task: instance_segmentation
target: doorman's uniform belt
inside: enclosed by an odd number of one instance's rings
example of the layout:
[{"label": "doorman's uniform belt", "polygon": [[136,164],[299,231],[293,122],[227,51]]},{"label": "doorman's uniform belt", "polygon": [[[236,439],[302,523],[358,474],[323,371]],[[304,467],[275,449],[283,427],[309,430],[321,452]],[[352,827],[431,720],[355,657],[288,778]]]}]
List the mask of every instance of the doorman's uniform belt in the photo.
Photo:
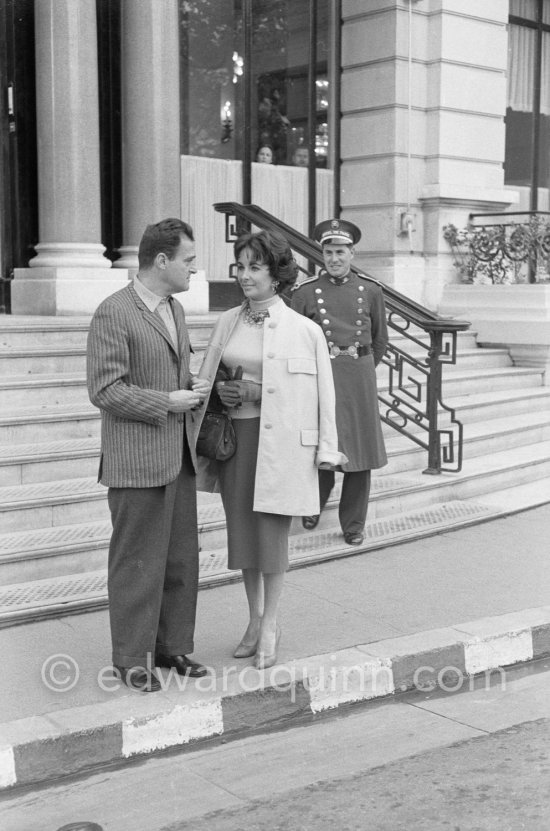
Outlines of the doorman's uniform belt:
[{"label": "doorman's uniform belt", "polygon": [[355,359],[372,353],[372,347],[369,345],[362,345],[358,346],[354,345],[346,346],[340,346],[332,344],[329,348],[329,353],[331,358],[335,358],[344,355],[351,357]]}]

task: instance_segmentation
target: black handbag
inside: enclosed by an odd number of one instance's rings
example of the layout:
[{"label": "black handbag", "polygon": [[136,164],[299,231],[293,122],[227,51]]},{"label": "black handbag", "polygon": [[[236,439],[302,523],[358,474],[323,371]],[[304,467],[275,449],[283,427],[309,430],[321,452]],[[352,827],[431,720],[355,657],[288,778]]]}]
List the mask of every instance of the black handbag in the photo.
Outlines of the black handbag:
[{"label": "black handbag", "polygon": [[232,457],[236,450],[237,442],[232,420],[226,413],[206,410],[200,430],[196,447],[197,454],[214,460],[225,461]]}]

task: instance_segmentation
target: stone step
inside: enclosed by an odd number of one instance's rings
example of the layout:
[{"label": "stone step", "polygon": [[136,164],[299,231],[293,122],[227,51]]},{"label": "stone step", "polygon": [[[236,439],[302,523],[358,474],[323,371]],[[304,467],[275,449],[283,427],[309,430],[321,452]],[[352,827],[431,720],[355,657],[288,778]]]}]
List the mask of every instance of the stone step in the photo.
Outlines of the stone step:
[{"label": "stone step", "polygon": [[[98,460],[96,455],[92,476],[55,479],[48,481],[22,483],[17,481],[9,484],[2,479],[4,487],[0,487],[0,532],[15,531],[23,527],[29,529],[71,524],[90,520],[107,518],[106,509],[98,503],[105,500],[105,488],[96,482]],[[545,413],[533,413],[499,419],[488,423],[471,425],[465,436],[464,453],[465,460],[471,460],[478,456],[507,450],[515,447],[532,445],[550,438],[550,424]],[[389,465],[374,476],[379,488],[388,489],[382,483],[388,480],[388,474],[400,473],[407,470],[422,470],[427,461],[426,451],[405,437],[401,436],[387,440]],[[92,443],[85,442],[80,448],[84,453],[92,451]],[[55,442],[49,453],[57,449]],[[68,452],[60,442],[62,451]]]},{"label": "stone step", "polygon": [[[39,376],[45,374],[62,376],[67,373],[77,373],[84,374],[86,369],[86,347],[77,345],[55,347],[40,347],[23,349],[9,348],[0,348],[0,377],[13,376]],[[204,351],[207,341],[202,339],[197,339],[193,347],[195,351],[193,358],[195,364]],[[195,366],[192,367],[195,372]]]},{"label": "stone step", "polygon": [[[419,341],[422,344],[429,345],[430,341],[430,336],[422,330],[412,325],[409,329],[409,334],[413,336],[415,340],[412,339],[394,329],[390,325],[388,328],[389,339],[391,343],[409,352],[422,348],[414,341]],[[460,352],[464,349],[475,348],[479,348],[476,339],[476,332],[471,329],[457,333],[457,351]]]},{"label": "stone step", "polygon": [[[528,446],[550,439],[550,422],[547,411],[536,412],[510,415],[504,418],[481,422],[473,422],[464,429],[463,458],[463,466],[466,467],[471,459],[518,447]],[[427,466],[428,460],[427,451],[406,437],[394,433],[385,440],[389,464],[383,469],[384,473],[395,475],[412,470],[423,471]],[[425,432],[422,439],[427,442],[427,436]]]},{"label": "stone step", "polygon": [[[527,391],[523,390],[481,394],[448,400],[449,404],[456,407],[456,416],[465,426],[466,457],[485,452],[490,448],[501,449],[503,441],[508,446],[539,440],[541,427],[549,422],[550,402],[550,388],[540,387]],[[96,477],[99,463],[99,432],[90,438],[66,438],[58,440],[0,444],[0,481],[3,486],[26,484],[83,476]],[[393,429],[383,425],[390,459],[390,471],[394,472],[422,466],[421,455],[426,453],[409,439],[402,437]],[[510,416],[488,423],[491,417],[506,411]],[[398,464],[393,457],[405,454]],[[481,421],[484,414],[488,417]]]},{"label": "stone step", "polygon": [[[435,503],[428,507],[368,521],[365,528],[365,540],[363,546],[355,548],[345,545],[340,531],[336,528],[318,530],[290,537],[290,568],[296,568],[340,557],[361,555],[400,542],[413,540],[493,518],[504,513],[495,499],[490,503],[457,500]],[[90,568],[86,571],[55,578],[42,578],[5,585],[0,591],[0,626],[4,627],[36,620],[90,611],[107,606],[105,568]],[[213,587],[240,579],[240,572],[231,572],[227,569],[226,552],[224,548],[200,551],[200,588]]]},{"label": "stone step", "polygon": [[15,410],[8,414],[4,413],[0,414],[0,445],[13,444],[21,444],[33,442],[47,442],[65,439],[99,438],[100,432],[100,416],[99,411],[89,403],[85,406],[81,404],[58,406],[43,406],[39,409],[33,408],[23,408]]},{"label": "stone step", "polygon": [[[481,349],[474,344],[466,346],[461,345],[457,352],[456,364],[443,364],[446,369],[475,366],[481,363],[485,366],[512,366],[512,361],[508,350],[504,348],[499,348]],[[426,350],[415,344],[400,344],[394,340],[390,342],[397,348],[403,349],[406,353],[411,355],[414,359],[425,360],[427,356]]]},{"label": "stone step", "polygon": [[17,376],[43,373],[51,375],[56,374],[81,372],[85,369],[86,353],[86,345],[49,346],[28,348],[0,348],[0,376],[4,378],[8,375],[13,375]]},{"label": "stone step", "polygon": [[[547,420],[550,412],[550,387],[544,387],[539,386],[513,390],[506,389],[455,397],[444,396],[445,405],[455,410],[455,419],[469,428],[470,425],[500,419],[503,413],[507,413],[510,417],[523,415],[534,416],[536,422],[540,421],[541,416]],[[439,405],[438,412],[440,428],[443,429],[450,421],[450,412]],[[382,428],[386,441],[391,440],[400,432],[395,428],[383,423]],[[409,421],[407,428],[411,433],[420,434],[424,431],[413,421]],[[386,409],[381,402],[379,411],[384,414]],[[471,433],[468,428],[466,434]]]},{"label": "stone step", "polygon": [[[63,348],[71,346],[85,347],[90,320],[89,316],[63,318],[63,317],[5,315],[0,318],[0,348],[6,348],[19,350],[32,349],[36,347],[54,347]],[[197,341],[206,342],[219,313],[213,312],[206,315],[187,315],[186,322],[192,345]]]},{"label": "stone step", "polygon": [[23,485],[41,482],[82,477],[93,477],[97,475],[99,463],[100,442],[98,438],[71,439],[23,444],[10,444],[0,445],[0,480],[2,486]]},{"label": "stone step", "polygon": [[[443,399],[446,403],[452,398],[479,393],[522,389],[539,385],[543,374],[539,369],[513,367],[498,367],[480,368],[476,370],[460,369],[445,376],[443,380]],[[24,442],[28,440],[23,437],[26,422],[33,423],[32,430],[37,429],[36,440],[53,440],[61,437],[56,431],[55,423],[63,420],[65,412],[68,420],[75,421],[77,411],[80,418],[87,421],[98,417],[98,411],[91,405],[69,404],[65,407],[49,404],[41,406],[38,412],[35,407],[25,408],[17,408],[10,412],[4,410],[0,419],[0,444],[8,442]],[[409,392],[415,393],[414,378],[424,382],[424,376],[412,368],[404,379],[403,389]],[[378,380],[379,390],[384,393],[389,390],[386,367],[379,369]],[[81,433],[67,435],[72,438],[82,437]],[[3,433],[7,429],[9,438]]]},{"label": "stone step", "polygon": [[[455,368],[447,366],[443,368],[443,398],[445,402],[452,397],[487,391],[498,391],[508,389],[522,389],[532,386],[540,385],[542,377],[542,371],[536,368],[510,367],[481,367],[469,370],[461,367]],[[417,370],[412,368],[404,373],[403,388],[413,395],[416,391],[412,381],[416,380],[423,384],[423,391],[425,395],[425,376]],[[377,379],[379,391],[383,392],[389,390],[386,367],[377,369]]]},{"label": "stone step", "polygon": [[108,519],[108,512],[105,487],[90,478],[79,478],[0,488],[0,533],[7,533],[23,529],[30,530],[77,524],[82,522]]},{"label": "stone step", "polygon": [[89,400],[85,375],[78,373],[66,373],[54,375],[41,374],[26,376],[8,376],[0,380],[0,397],[4,414],[18,409],[43,407],[44,405],[89,404]]},{"label": "stone step", "polygon": [[[0,482],[4,485],[24,484],[61,478],[74,478],[80,476],[95,476],[98,468],[99,450],[99,434],[96,429],[92,438],[65,438],[49,441],[44,436],[39,441],[39,431],[33,427],[29,431],[31,441],[25,444],[6,442],[0,444]],[[456,416],[468,428],[465,432],[466,439],[472,436],[470,425],[499,416],[504,412],[512,416],[526,414],[538,424],[543,413],[547,420],[550,409],[550,387],[535,387],[527,390],[507,390],[474,394],[446,399],[447,404],[455,408]],[[385,424],[383,428],[388,442],[396,437],[396,431]],[[88,408],[95,421],[99,417],[94,408]],[[518,426],[525,430],[525,422],[520,419]],[[67,431],[62,426],[61,435],[65,435]],[[502,432],[499,426],[495,434]],[[416,449],[409,440],[412,450]]]},{"label": "stone step", "polygon": [[[84,371],[87,333],[90,318],[72,318],[65,320],[58,318],[38,318],[6,316],[0,323],[0,376],[11,375],[46,374]],[[218,315],[214,313],[206,316],[188,316],[187,323],[193,348],[200,353],[204,350],[212,327]],[[391,343],[416,355],[424,354],[422,348],[404,336],[390,332]],[[463,350],[475,351],[475,339],[473,333],[459,333],[458,348],[460,355]],[[418,340],[427,344],[430,338],[424,333],[419,331]],[[193,359],[196,370],[197,358],[196,354]],[[498,350],[482,350],[489,352]]]},{"label": "stone step", "polygon": [[[7,583],[38,577],[49,577],[104,566],[110,532],[109,514],[106,501],[106,490],[87,478],[71,481],[15,488],[0,488],[0,528],[0,583]],[[460,473],[424,476],[418,468],[397,475],[374,471],[368,519],[378,519],[398,513],[419,509],[436,502],[457,499],[483,498],[486,494],[550,477],[550,439],[535,444],[514,448],[472,458]],[[199,529],[201,550],[225,546],[225,518],[219,495],[199,494]],[[321,518],[320,529],[337,525],[339,483]],[[294,519],[292,527],[292,535],[304,533],[300,519]],[[544,501],[550,501],[549,488]]]},{"label": "stone step", "polygon": [[499,349],[483,350],[479,348],[462,350],[458,355],[456,364],[444,364],[444,373],[455,371],[460,371],[471,367],[475,368],[482,367],[510,367],[513,365],[508,350],[504,349]]},{"label": "stone step", "polygon": [[[84,405],[89,403],[85,373],[65,372],[50,375],[44,372],[24,375],[8,375],[0,380],[0,396],[4,413],[8,413],[13,409],[33,408],[45,406],[80,403]],[[477,353],[466,353],[460,357],[459,366],[446,366],[444,370],[444,382],[450,373],[464,373],[466,369],[473,370],[477,367],[483,370],[496,367],[503,368],[511,365],[508,353],[492,354],[488,356],[480,355],[478,349]],[[192,371],[198,371],[203,355],[200,344],[193,355],[193,362],[199,366],[192,366]],[[383,382],[385,370],[381,368],[379,372],[381,390],[388,387]]]},{"label": "stone step", "polygon": [[445,396],[444,400],[447,405],[454,408],[456,417],[465,425],[469,425],[478,421],[485,421],[495,418],[500,418],[503,414],[514,415],[539,412],[550,413],[550,387],[537,386],[528,388],[495,390],[489,389],[487,391],[456,396],[452,398]]},{"label": "stone step", "polygon": [[0,318],[0,347],[20,350],[36,347],[61,347],[76,346],[85,347],[86,343],[90,319],[90,316],[72,317],[25,316],[17,315],[5,315]]},{"label": "stone step", "polygon": [[[60,406],[79,403],[85,405],[89,403],[85,373],[71,372],[60,372],[56,374],[49,374],[45,372],[32,373],[24,375],[7,375],[0,380],[0,395],[5,415],[14,409],[34,408],[53,405]],[[472,371],[481,364],[481,371],[491,368],[504,368],[511,365],[507,352],[487,356],[479,355],[479,349],[476,353],[466,353],[460,359],[459,366],[446,366],[444,370],[444,383],[451,373],[464,375],[466,370]],[[193,356],[194,363],[200,365],[203,353],[199,345]],[[385,369],[381,367],[379,374],[381,390],[387,389],[387,383],[384,383]],[[193,371],[197,371],[199,366],[192,366]]]}]

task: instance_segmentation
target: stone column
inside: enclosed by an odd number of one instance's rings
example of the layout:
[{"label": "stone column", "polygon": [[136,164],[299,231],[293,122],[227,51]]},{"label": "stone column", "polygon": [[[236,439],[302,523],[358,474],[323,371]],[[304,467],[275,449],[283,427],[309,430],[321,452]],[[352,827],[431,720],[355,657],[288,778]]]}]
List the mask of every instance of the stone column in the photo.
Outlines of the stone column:
[{"label": "stone column", "polygon": [[424,301],[435,308],[444,298],[447,284],[456,282],[459,278],[452,264],[453,257],[442,235],[443,226],[451,223],[464,228],[470,214],[508,211],[519,196],[515,191],[505,188],[503,170],[505,138],[508,3],[491,0],[474,9],[474,4],[462,4],[454,0],[420,0],[417,9],[420,15],[424,7],[427,12],[424,59],[426,63],[426,111],[424,149],[426,162],[423,184],[418,193],[422,220],[422,244],[426,265]]},{"label": "stone column", "polygon": [[139,242],[146,225],[170,216],[181,217],[180,133],[178,0],[122,0],[122,107],[123,243],[120,249],[122,257],[113,264],[117,268],[137,268],[137,253]]},{"label": "stone column", "polygon": [[111,262],[105,257],[101,237],[96,7],[95,0],[35,0],[38,158],[39,240],[35,247],[37,254],[30,262],[28,269],[16,269],[12,293],[13,313],[42,314],[83,314],[93,311],[99,301],[118,287],[122,275],[111,276]]},{"label": "stone column", "polygon": [[508,4],[493,0],[481,4],[463,3],[455,0],[344,0],[342,42],[342,155],[341,192],[342,216],[361,226],[364,235],[358,247],[357,264],[414,299],[435,309],[443,286],[452,271],[450,253],[441,233],[446,222],[463,225],[470,211],[496,211],[511,203],[514,197],[503,185],[504,119],[506,104],[507,26]]}]

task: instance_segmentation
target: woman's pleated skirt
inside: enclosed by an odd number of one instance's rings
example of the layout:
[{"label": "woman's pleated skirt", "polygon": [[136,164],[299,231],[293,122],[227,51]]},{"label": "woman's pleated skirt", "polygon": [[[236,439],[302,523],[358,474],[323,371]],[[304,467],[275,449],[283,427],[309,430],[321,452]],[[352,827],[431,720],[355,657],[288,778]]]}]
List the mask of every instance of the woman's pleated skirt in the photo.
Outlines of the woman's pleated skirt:
[{"label": "woman's pleated skirt", "polygon": [[288,538],[292,517],[253,511],[254,489],[259,439],[260,418],[233,419],[237,440],[237,450],[232,458],[219,465],[220,472],[219,477],[221,495],[226,517],[229,569],[257,569],[266,573],[280,573],[288,570]]}]

